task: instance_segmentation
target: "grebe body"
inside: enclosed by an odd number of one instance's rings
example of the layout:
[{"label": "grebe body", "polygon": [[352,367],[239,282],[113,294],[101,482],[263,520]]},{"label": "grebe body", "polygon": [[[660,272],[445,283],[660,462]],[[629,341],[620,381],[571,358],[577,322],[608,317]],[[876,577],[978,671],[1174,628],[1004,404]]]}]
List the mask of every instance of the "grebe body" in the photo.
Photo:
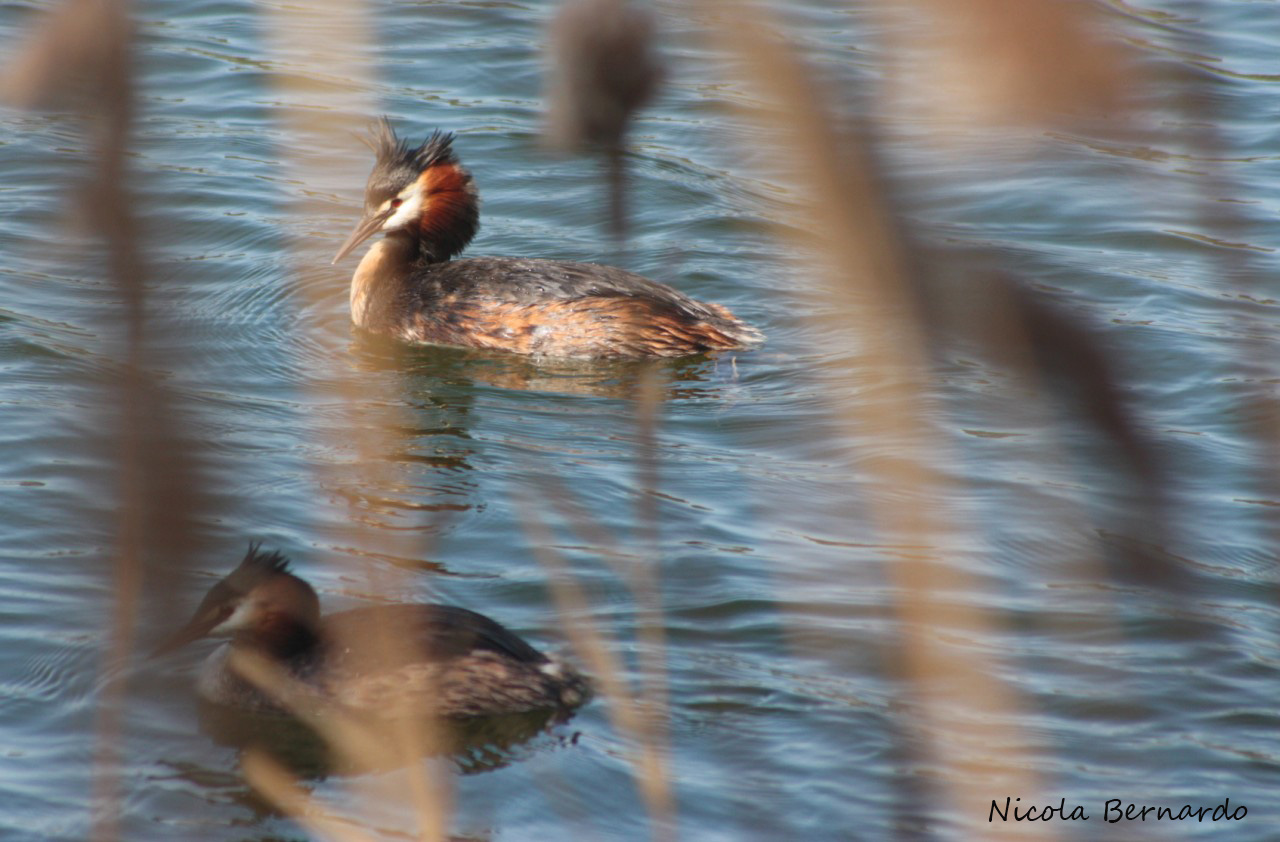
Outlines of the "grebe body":
[{"label": "grebe body", "polygon": [[370,144],[377,158],[366,188],[364,217],[334,258],[335,263],[380,231],[387,235],[368,250],[353,276],[350,301],[353,321],[361,328],[407,341],[509,351],[522,354],[567,357],[668,357],[744,348],[761,341],[762,335],[719,305],[700,302],[668,286],[624,270],[598,264],[535,258],[482,257],[454,259],[471,241],[479,227],[478,196],[470,173],[460,164],[452,148],[452,136],[435,132],[421,146],[411,147],[398,138],[385,119],[376,126]]},{"label": "grebe body", "polygon": [[189,622],[155,651],[159,656],[205,636],[229,636],[231,640],[213,652],[204,664],[197,683],[198,693],[213,703],[260,712],[282,710],[276,698],[239,674],[234,660],[238,651],[263,656],[301,689],[304,697],[384,718],[426,714],[453,717],[494,715],[576,707],[591,695],[587,681],[570,666],[545,655],[494,620],[464,608],[434,604],[410,604],[361,608],[320,616],[318,597],[310,585],[290,571],[287,559],[278,553],[264,553],[253,545],[239,566],[208,593]]}]

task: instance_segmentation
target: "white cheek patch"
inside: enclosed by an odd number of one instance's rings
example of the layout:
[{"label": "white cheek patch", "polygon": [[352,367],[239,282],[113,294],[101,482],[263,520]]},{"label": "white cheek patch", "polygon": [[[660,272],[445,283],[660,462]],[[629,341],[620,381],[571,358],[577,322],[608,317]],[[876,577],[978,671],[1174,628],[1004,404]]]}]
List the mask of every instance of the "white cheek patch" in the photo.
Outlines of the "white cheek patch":
[{"label": "white cheek patch", "polygon": [[393,230],[406,227],[416,222],[420,214],[423,198],[420,190],[416,184],[400,196],[402,203],[398,209],[392,214],[382,226],[382,230]]},{"label": "white cheek patch", "polygon": [[241,601],[227,618],[210,630],[209,635],[219,635],[228,634],[240,630],[251,627],[254,613],[257,606],[252,600],[246,599]]}]

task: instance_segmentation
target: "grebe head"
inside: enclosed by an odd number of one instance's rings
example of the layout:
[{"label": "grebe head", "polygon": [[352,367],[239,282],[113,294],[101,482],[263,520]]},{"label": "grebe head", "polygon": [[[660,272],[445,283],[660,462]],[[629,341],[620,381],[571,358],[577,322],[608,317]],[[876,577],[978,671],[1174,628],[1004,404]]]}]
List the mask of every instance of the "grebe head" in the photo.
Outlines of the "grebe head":
[{"label": "grebe head", "polygon": [[279,656],[290,655],[313,644],[320,615],[318,598],[310,585],[290,572],[287,559],[278,552],[260,552],[259,545],[251,543],[246,555],[238,567],[209,591],[188,623],[157,648],[152,656],[164,655],[200,638],[211,636],[231,636],[236,643],[257,646]]},{"label": "grebe head", "polygon": [[452,148],[453,135],[434,131],[421,146],[413,147],[398,137],[385,116],[373,126],[367,143],[377,158],[366,187],[363,218],[333,258],[334,264],[379,231],[410,236],[418,241],[420,252],[431,262],[445,261],[463,250],[478,230],[478,196],[470,173],[461,166]]}]

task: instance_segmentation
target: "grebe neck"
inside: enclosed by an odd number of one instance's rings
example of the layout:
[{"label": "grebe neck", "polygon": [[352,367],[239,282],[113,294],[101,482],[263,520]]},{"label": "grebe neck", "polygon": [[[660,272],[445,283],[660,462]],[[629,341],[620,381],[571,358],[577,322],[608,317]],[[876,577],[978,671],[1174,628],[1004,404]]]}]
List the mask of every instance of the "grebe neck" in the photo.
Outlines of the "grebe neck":
[{"label": "grebe neck", "polygon": [[374,330],[378,329],[380,314],[387,312],[391,302],[405,285],[411,270],[418,257],[418,242],[412,235],[393,231],[374,243],[365,254],[353,276],[350,292],[350,305],[353,322],[359,327]]}]

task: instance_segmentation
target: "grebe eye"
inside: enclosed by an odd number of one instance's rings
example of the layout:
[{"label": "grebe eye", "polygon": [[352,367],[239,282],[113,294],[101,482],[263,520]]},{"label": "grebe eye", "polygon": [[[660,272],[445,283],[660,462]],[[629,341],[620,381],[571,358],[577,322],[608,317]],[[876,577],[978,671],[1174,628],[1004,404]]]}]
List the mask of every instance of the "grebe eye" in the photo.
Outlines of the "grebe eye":
[{"label": "grebe eye", "polygon": [[402,199],[398,198],[393,198],[390,203],[390,205],[393,209],[401,206],[403,201]]}]

